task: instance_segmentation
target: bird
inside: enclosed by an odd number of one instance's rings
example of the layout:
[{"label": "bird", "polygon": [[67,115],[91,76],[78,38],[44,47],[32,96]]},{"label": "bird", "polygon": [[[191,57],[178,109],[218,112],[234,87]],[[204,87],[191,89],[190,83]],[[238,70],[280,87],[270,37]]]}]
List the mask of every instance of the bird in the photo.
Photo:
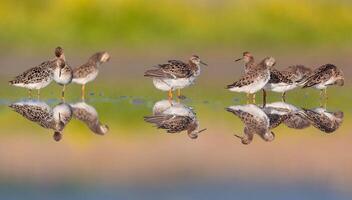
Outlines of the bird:
[{"label": "bird", "polygon": [[263,89],[266,91],[271,91],[275,92],[282,93],[282,100],[285,101],[286,93],[286,92],[294,89],[298,87],[301,83],[305,81],[308,76],[311,72],[310,68],[306,67],[303,65],[294,65],[282,70],[280,70],[273,68],[270,71],[270,79]]},{"label": "bird", "polygon": [[207,66],[207,64],[202,61],[198,55],[192,55],[187,63],[177,60],[170,60],[165,64],[161,64],[157,65],[154,69],[147,70],[144,74],[145,77],[153,78],[153,83],[156,88],[163,91],[168,91],[168,98],[171,103],[173,96],[173,91],[177,89],[177,96],[181,99],[181,89],[182,89],[191,85],[194,84],[196,77],[200,76],[201,69],[200,65],[204,65]]},{"label": "bird", "polygon": [[344,114],[342,111],[330,112],[328,111],[324,108],[318,107],[320,108],[310,109],[303,109],[302,114],[303,115],[307,118],[314,127],[326,133],[331,133],[336,131],[340,126],[343,121]]},{"label": "bird", "polygon": [[183,131],[187,131],[189,138],[194,139],[198,138],[198,134],[206,130],[206,129],[199,130],[199,122],[194,111],[189,107],[181,103],[177,102],[172,102],[172,104],[169,103],[169,100],[162,100],[155,103],[153,107],[153,115],[144,117],[145,122],[151,123],[155,125],[159,129],[164,129],[168,133],[179,133]]},{"label": "bird", "polygon": [[302,109],[295,106],[294,105],[283,102],[274,102],[272,103],[264,105],[266,106],[262,109],[267,113],[282,116],[279,118],[284,120],[280,123],[282,123],[288,127],[289,128],[298,129],[302,129],[306,128],[310,126],[310,122],[309,121],[305,116],[301,114],[302,110]]},{"label": "bird", "polygon": [[34,89],[38,90],[38,99],[40,95],[40,89],[41,89],[47,86],[52,82],[54,74],[54,70],[65,67],[65,63],[64,59],[60,58],[62,51],[61,53],[60,49],[56,48],[55,51],[56,57],[53,59],[46,61],[45,61],[38,65],[34,67],[29,69],[21,74],[15,77],[13,80],[9,81],[9,84],[14,86],[28,88],[29,90],[29,95],[31,98],[31,91]]},{"label": "bird", "polygon": [[82,65],[73,69],[73,77],[72,82],[83,85],[82,86],[81,91],[81,97],[83,101],[85,98],[85,86],[88,82],[92,81],[97,77],[101,64],[102,64],[109,61],[110,60],[110,56],[107,52],[103,51],[104,52],[98,52],[92,55],[85,64]]},{"label": "bird", "polygon": [[70,104],[71,107],[73,112],[73,117],[83,122],[88,126],[90,130],[96,134],[100,135],[104,135],[108,133],[109,129],[109,126],[100,122],[98,115],[98,113],[94,107],[84,102],[77,102],[79,103]]},{"label": "bird", "polygon": [[67,64],[63,50],[61,47],[57,47],[55,53],[56,57],[65,61],[65,66],[61,68],[57,68],[54,70],[54,74],[53,78],[56,83],[62,86],[61,98],[64,99],[66,86],[67,85],[71,83],[73,78],[73,71],[71,67]]},{"label": "bird", "polygon": [[331,85],[343,86],[344,84],[344,78],[342,70],[338,69],[335,65],[331,64],[325,64],[315,69],[303,84],[303,88],[313,87],[313,88],[321,90],[320,95],[321,99],[323,96],[323,91],[324,93],[324,97],[327,98],[327,87]]},{"label": "bird", "polygon": [[[258,91],[262,89],[266,85],[270,78],[270,68],[275,65],[276,60],[272,57],[265,57],[267,58],[263,59],[260,63],[255,66],[255,70],[251,70],[246,73],[240,77],[240,79],[232,84],[228,85],[227,85],[226,89],[227,89],[234,92],[243,92],[247,93],[247,102],[249,98],[249,95],[254,94]],[[255,99],[255,95],[251,98]]]},{"label": "bird", "polygon": [[254,135],[255,134],[259,135],[264,141],[270,142],[274,140],[275,138],[275,134],[270,129],[273,127],[270,127],[270,120],[266,113],[260,108],[257,106],[253,104],[248,104],[246,105],[239,105],[231,106],[226,108],[227,111],[232,113],[241,119],[245,126],[244,129],[244,134],[243,136],[235,135],[237,138],[241,139],[242,144],[248,145],[252,142]]},{"label": "bird", "polygon": [[42,101],[35,101],[29,100],[31,101],[22,101],[10,104],[9,107],[27,119],[40,125],[41,127],[54,130],[53,137],[55,141],[60,141],[62,137],[62,132],[65,127],[70,121],[72,117],[72,113],[71,109],[69,105],[64,103],[61,103],[52,108],[46,103]]},{"label": "bird", "polygon": [[244,72],[247,73],[256,67],[256,65],[253,55],[249,52],[243,52],[243,56],[242,57],[235,60],[237,62],[241,60],[243,60],[245,64]]}]

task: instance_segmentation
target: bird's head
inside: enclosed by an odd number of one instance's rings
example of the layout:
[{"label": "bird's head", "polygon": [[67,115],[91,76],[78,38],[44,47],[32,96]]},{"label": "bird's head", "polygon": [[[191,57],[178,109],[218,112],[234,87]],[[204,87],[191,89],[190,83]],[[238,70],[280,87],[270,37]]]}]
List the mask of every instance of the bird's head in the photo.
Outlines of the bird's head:
[{"label": "bird's head", "polygon": [[198,66],[201,64],[207,66],[207,64],[202,61],[199,56],[195,55],[194,55],[192,56],[191,56],[189,60],[190,62],[190,63],[194,64]]},{"label": "bird's head", "polygon": [[242,57],[235,60],[236,62],[242,60],[246,63],[250,62],[250,61],[254,60],[254,59],[253,55],[249,52],[243,52],[243,56]]}]

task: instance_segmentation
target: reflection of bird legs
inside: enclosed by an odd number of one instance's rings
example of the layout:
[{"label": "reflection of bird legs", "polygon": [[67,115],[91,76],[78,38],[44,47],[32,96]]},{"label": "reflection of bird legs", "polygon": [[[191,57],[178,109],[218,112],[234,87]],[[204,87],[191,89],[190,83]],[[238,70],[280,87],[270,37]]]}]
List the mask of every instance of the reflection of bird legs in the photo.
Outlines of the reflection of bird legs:
[{"label": "reflection of bird legs", "polygon": [[84,100],[85,100],[85,84],[83,84],[81,90],[81,99]]},{"label": "reflection of bird legs", "polygon": [[265,107],[266,103],[266,90],[263,89],[262,91],[263,93],[263,107]]},{"label": "reflection of bird legs", "polygon": [[65,98],[65,93],[66,85],[63,85],[61,96],[61,99],[64,100]]},{"label": "reflection of bird legs", "polygon": [[249,102],[250,94],[248,93],[246,94],[247,100],[246,98],[246,103],[249,104]]},{"label": "reflection of bird legs", "polygon": [[252,103],[256,104],[254,103],[256,103],[256,98],[255,100],[256,94],[254,94],[256,93],[252,94]]},{"label": "reflection of bird legs", "polygon": [[283,92],[281,98],[282,96],[282,101],[285,102],[286,102],[286,92]]},{"label": "reflection of bird legs", "polygon": [[181,95],[181,89],[177,89],[177,90],[178,103],[180,103]]},{"label": "reflection of bird legs", "polygon": [[28,95],[31,100],[32,98],[32,90],[30,88],[28,91]]},{"label": "reflection of bird legs", "polygon": [[38,89],[37,92],[37,98],[39,101],[40,97],[40,89]]},{"label": "reflection of bird legs", "polygon": [[168,92],[168,99],[170,103],[171,104],[172,104],[173,94],[172,90],[171,88]]}]

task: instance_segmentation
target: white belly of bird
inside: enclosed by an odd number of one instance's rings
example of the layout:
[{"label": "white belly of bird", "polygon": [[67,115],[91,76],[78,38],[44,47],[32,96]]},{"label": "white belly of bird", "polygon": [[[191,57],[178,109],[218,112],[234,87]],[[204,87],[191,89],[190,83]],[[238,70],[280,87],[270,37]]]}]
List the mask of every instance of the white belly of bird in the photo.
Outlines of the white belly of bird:
[{"label": "white belly of bird", "polygon": [[326,89],[328,85],[332,84],[336,81],[334,77],[331,77],[330,79],[325,82],[318,84],[314,86],[313,87],[320,90],[325,89]]},{"label": "white belly of bird", "polygon": [[168,79],[162,79],[154,78],[153,81],[154,86],[158,89],[164,91],[180,89],[187,87],[193,84],[195,79],[195,77],[191,77],[189,78]]},{"label": "white belly of bird", "polygon": [[234,87],[229,89],[230,91],[237,92],[243,92],[252,94],[255,93],[260,90],[266,85],[270,78],[270,75],[269,75],[264,79],[259,79],[256,80],[252,83],[248,85],[240,87]]},{"label": "white belly of bird", "polygon": [[96,71],[92,73],[91,73],[85,77],[83,78],[75,78],[72,80],[74,83],[81,84],[85,84],[89,82],[94,80],[97,76],[98,74],[98,70]]},{"label": "white belly of bird", "polygon": [[264,89],[269,91],[278,92],[285,92],[296,88],[298,86],[295,84],[279,83],[269,83],[265,85]]},{"label": "white belly of bird", "polygon": [[55,82],[61,85],[66,85],[70,83],[72,79],[72,74],[70,73],[61,73],[61,77],[60,75],[60,71],[59,69],[55,69],[54,72],[54,78]]},{"label": "white belly of bird", "polygon": [[34,83],[24,84],[22,83],[14,84],[14,86],[27,88],[33,90],[35,89],[38,90],[48,86],[52,81],[52,79],[50,78],[47,80],[43,81],[39,83]]}]

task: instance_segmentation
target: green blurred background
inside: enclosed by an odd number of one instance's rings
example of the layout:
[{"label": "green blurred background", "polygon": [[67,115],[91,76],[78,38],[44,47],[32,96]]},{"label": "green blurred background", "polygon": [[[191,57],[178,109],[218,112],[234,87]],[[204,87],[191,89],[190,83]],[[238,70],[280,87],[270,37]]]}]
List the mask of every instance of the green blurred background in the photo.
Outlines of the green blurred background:
[{"label": "green blurred background", "polygon": [[[229,199],[235,195],[245,198],[250,194],[254,198],[260,195],[264,199],[350,199],[345,193],[352,184],[352,169],[351,138],[351,84],[348,78],[352,75],[350,56],[352,52],[352,2],[346,0],[330,1],[326,0],[306,1],[255,0],[251,1],[239,0],[192,0],[148,0],[96,0],[8,1],[0,0],[0,141],[0,197],[7,199],[14,196],[20,198],[27,194],[27,199],[43,198],[42,190],[43,186],[52,188],[43,197],[68,197],[67,194],[88,193],[90,198],[81,194],[71,199],[100,199],[104,197],[127,197],[132,193],[137,194],[136,198],[164,199],[185,197],[221,197]],[[344,124],[332,135],[324,134],[313,128],[298,131],[281,127],[276,130],[277,138],[273,143],[266,143],[257,137],[252,145],[244,147],[234,138],[233,133],[241,133],[243,126],[239,119],[224,111],[225,107],[235,104],[243,104],[245,95],[228,92],[223,87],[238,78],[243,70],[243,64],[233,62],[245,51],[251,51],[258,61],[265,56],[276,57],[278,69],[295,64],[304,64],[310,67],[317,67],[326,63],[332,63],[343,69],[347,84],[342,88],[329,88],[328,109],[345,111]],[[110,133],[103,137],[93,135],[85,125],[74,119],[65,129],[64,138],[60,143],[52,142],[50,131],[33,124],[7,108],[8,103],[26,98],[27,92],[23,89],[8,86],[7,81],[23,71],[53,56],[53,49],[59,45],[64,48],[68,62],[73,67],[81,65],[96,51],[105,50],[111,54],[111,61],[103,65],[95,82],[88,84],[88,103],[96,108],[102,121],[111,127]],[[166,94],[154,89],[150,79],[143,77],[143,72],[150,67],[171,59],[187,60],[194,52],[210,65],[203,69],[196,85],[184,90],[187,105],[194,107],[202,127],[209,129],[195,141],[189,140],[185,134],[169,135],[143,122],[143,116],[151,114],[152,105],[157,101],[166,98]],[[298,89],[287,94],[288,103],[307,108],[319,107],[318,91],[312,89],[302,90]],[[41,99],[53,105],[58,103],[61,88],[54,83],[42,90]],[[80,89],[78,85],[70,84],[67,91],[67,102],[79,102]],[[279,94],[270,93],[268,101],[279,101]],[[166,190],[162,192],[156,188],[161,186]],[[142,187],[144,192],[138,193]]]}]

